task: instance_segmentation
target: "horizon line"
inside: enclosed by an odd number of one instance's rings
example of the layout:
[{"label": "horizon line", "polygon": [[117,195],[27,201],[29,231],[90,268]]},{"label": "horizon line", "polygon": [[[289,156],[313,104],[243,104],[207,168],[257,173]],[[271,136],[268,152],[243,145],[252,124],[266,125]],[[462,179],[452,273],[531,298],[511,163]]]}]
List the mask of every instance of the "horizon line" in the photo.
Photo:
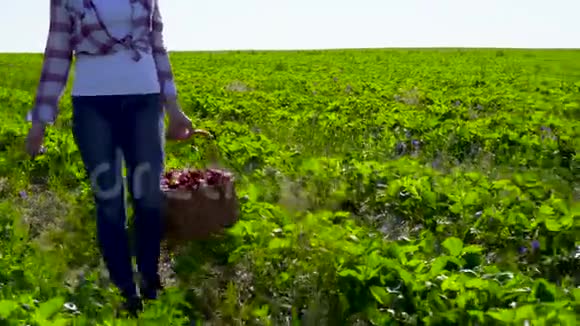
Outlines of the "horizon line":
[{"label": "horizon line", "polygon": [[[403,46],[399,47],[393,46],[395,47],[356,47],[318,48],[292,48],[284,49],[262,48],[218,49],[204,49],[188,50],[184,49],[174,50],[167,50],[171,53],[197,53],[220,52],[284,52],[329,51],[345,51],[378,50],[528,50],[526,51],[549,50],[555,51],[570,50],[575,51],[580,49],[579,47],[495,47],[489,46],[485,47],[463,46],[423,46],[407,47]],[[2,51],[0,54],[43,54],[45,51],[24,51],[6,52]]]}]

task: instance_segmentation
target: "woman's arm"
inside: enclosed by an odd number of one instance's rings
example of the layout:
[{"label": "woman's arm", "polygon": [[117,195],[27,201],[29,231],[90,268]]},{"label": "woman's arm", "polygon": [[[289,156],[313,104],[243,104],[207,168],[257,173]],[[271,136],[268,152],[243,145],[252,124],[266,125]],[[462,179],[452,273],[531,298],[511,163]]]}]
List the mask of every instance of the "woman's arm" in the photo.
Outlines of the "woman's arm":
[{"label": "woman's arm", "polygon": [[72,23],[68,12],[64,6],[64,0],[50,0],[50,24],[48,36],[44,53],[43,65],[39,83],[33,108],[28,115],[28,120],[37,123],[39,122],[43,124],[55,122],[58,112],[58,102],[65,88],[69,73],[72,60],[71,34],[72,30]]},{"label": "woman's arm", "polygon": [[177,92],[171,65],[167,51],[164,43],[163,32],[163,20],[159,9],[158,0],[155,0],[154,2],[151,38],[153,56],[156,63],[158,77],[160,84],[162,97],[165,105],[173,108],[176,104],[177,98]]}]

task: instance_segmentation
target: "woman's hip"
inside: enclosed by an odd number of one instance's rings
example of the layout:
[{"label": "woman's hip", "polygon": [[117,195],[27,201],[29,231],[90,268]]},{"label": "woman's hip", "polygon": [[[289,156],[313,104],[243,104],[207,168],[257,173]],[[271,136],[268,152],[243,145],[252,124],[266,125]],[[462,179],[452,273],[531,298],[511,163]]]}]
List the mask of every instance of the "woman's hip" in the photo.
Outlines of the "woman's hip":
[{"label": "woman's hip", "polygon": [[89,170],[94,170],[101,166],[118,166],[119,155],[121,155],[130,170],[146,169],[154,174],[161,173],[163,168],[164,152],[164,137],[163,110],[160,94],[140,94],[136,95],[73,96],[73,117],[72,129],[74,137],[84,162]]}]

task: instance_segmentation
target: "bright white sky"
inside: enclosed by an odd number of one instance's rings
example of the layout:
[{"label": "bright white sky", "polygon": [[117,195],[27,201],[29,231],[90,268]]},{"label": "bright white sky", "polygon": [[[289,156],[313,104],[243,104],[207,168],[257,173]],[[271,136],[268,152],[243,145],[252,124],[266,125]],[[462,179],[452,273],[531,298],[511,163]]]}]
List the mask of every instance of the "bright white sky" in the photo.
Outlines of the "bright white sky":
[{"label": "bright white sky", "polygon": [[[501,47],[524,48],[580,48],[580,0],[337,0],[159,0],[166,25],[165,37],[168,50],[293,49],[354,48],[384,47]],[[4,9],[0,11],[0,52],[39,52],[43,50],[48,28],[49,12],[49,0],[2,0]]]}]

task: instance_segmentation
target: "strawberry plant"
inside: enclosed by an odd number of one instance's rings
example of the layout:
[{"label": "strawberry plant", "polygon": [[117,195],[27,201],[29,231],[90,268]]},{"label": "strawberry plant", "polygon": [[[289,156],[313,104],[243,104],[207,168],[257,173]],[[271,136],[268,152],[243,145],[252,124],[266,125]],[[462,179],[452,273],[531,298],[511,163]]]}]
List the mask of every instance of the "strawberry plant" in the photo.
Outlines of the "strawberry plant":
[{"label": "strawberry plant", "polygon": [[0,129],[0,325],[130,325],[135,324],[176,325],[576,325],[580,313],[579,168],[580,92],[578,50],[381,50],[365,50],[203,53],[171,53],[182,106],[197,127],[210,130],[216,139],[188,144],[167,142],[166,172],[160,177],[164,189],[194,190],[205,184],[212,186],[235,178],[241,213],[240,220],[224,234],[191,243],[179,253],[164,252],[160,268],[166,289],[157,301],[148,303],[138,321],[119,318],[114,314],[120,298],[110,283],[96,246],[92,195],[71,132],[70,84],[62,98],[60,119],[47,132],[45,153],[32,161],[22,152],[28,126],[23,117],[33,102],[41,62],[36,55],[0,54],[0,69],[7,77],[0,81],[1,124]]}]

